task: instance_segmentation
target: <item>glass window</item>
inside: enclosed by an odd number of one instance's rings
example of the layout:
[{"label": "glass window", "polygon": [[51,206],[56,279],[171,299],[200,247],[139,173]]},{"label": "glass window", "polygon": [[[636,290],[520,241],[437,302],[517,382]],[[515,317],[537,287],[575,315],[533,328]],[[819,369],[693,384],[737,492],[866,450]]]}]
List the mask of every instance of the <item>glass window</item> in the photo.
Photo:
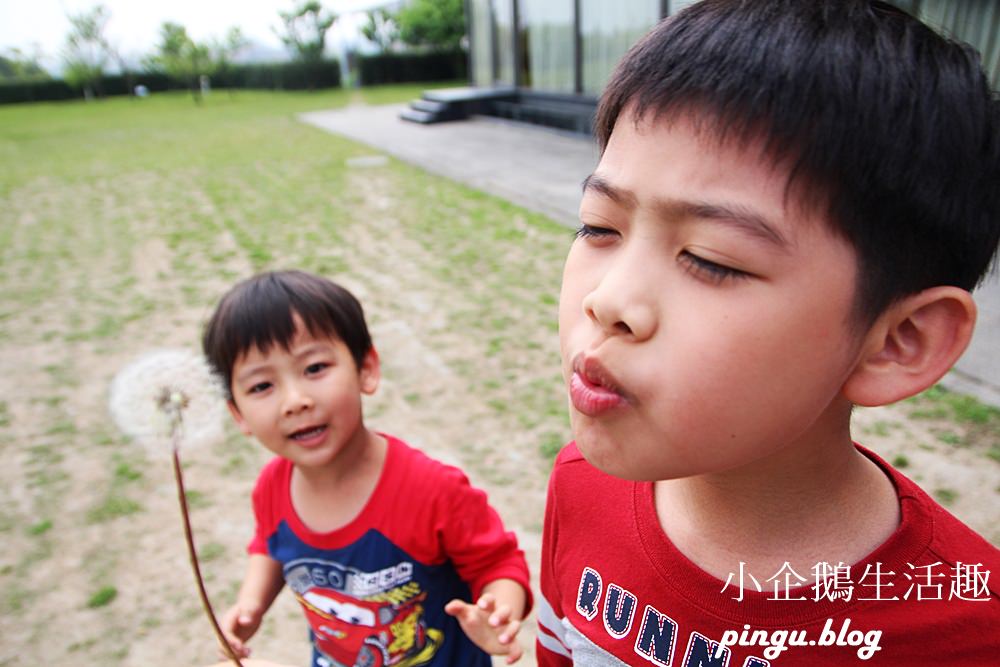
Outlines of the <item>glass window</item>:
[{"label": "glass window", "polygon": [[941,30],[947,35],[970,44],[981,54],[983,64],[994,88],[1000,87],[1000,6],[993,0],[968,0],[961,2],[954,2],[943,0],[922,0],[918,5],[920,19]]},{"label": "glass window", "polygon": [[669,0],[669,12],[671,15],[692,4],[693,4],[699,0]]},{"label": "glass window", "polygon": [[521,28],[522,58],[522,85],[540,90],[572,93],[575,87],[573,0],[519,0],[519,20]]},{"label": "glass window", "polygon": [[494,25],[494,56],[496,64],[495,77],[495,82],[500,84],[509,85],[515,85],[514,16],[513,0],[491,0]]},{"label": "glass window", "polygon": [[660,0],[622,0],[615,2],[604,0],[579,0],[581,16],[582,66],[583,92],[597,96],[602,90],[614,67],[627,50],[660,19]]},{"label": "glass window", "polygon": [[493,72],[493,59],[492,28],[490,0],[470,0],[469,7],[472,14],[469,21],[472,74],[472,81],[477,86],[492,86],[494,77]]},{"label": "glass window", "polygon": [[912,14],[916,13],[918,9],[917,3],[918,4],[917,0],[889,0],[890,3]]}]

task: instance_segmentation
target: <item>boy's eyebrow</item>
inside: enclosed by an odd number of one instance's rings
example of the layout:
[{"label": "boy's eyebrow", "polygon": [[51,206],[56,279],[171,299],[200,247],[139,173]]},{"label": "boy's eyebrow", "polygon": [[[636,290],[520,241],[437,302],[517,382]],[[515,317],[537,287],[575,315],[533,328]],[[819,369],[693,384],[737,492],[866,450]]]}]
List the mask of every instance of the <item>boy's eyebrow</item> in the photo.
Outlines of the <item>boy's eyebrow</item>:
[{"label": "boy's eyebrow", "polygon": [[[234,382],[240,383],[260,374],[264,373],[271,367],[266,360],[260,363],[244,368],[238,375],[234,375]],[[302,359],[316,352],[324,351],[328,346],[320,342],[312,342],[288,351],[291,356],[298,360]]]},{"label": "boy's eyebrow", "polygon": [[325,352],[329,350],[329,345],[321,342],[311,342],[306,345],[297,347],[291,350],[290,353],[295,359],[302,359],[318,352]]},{"label": "boy's eyebrow", "polygon": [[770,243],[780,249],[785,249],[789,248],[789,243],[776,227],[763,216],[741,205],[725,205],[700,202],[665,201],[656,203],[655,208],[665,217],[670,217],[670,214],[718,221],[736,227],[750,235]]},{"label": "boy's eyebrow", "polygon": [[588,191],[594,191],[623,206],[630,209],[634,208],[638,206],[638,201],[634,195],[630,192],[619,189],[602,177],[592,173],[585,178],[582,184],[582,189],[584,194]]},{"label": "boy's eyebrow", "polygon": [[233,377],[233,382],[236,384],[240,384],[254,377],[263,373],[267,370],[267,364],[258,364],[243,369],[239,374]]},{"label": "boy's eyebrow", "polygon": [[[788,248],[790,244],[777,228],[762,215],[740,204],[725,204],[667,199],[655,199],[652,206],[660,218],[667,220],[690,218],[696,218],[716,221],[733,226],[747,234],[765,241],[783,250]],[[583,192],[593,191],[628,209],[632,209],[638,207],[638,201],[633,193],[616,187],[599,175],[591,174],[583,182]]]}]

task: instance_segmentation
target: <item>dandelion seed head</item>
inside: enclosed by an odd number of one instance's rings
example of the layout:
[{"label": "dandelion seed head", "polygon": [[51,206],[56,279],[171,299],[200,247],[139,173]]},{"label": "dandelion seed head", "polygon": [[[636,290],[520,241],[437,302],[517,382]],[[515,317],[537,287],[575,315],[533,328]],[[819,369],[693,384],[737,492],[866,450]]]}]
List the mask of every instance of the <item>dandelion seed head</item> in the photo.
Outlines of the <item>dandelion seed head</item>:
[{"label": "dandelion seed head", "polygon": [[172,428],[179,416],[181,441],[186,446],[203,446],[222,439],[225,414],[225,397],[203,357],[183,349],[160,349],[144,354],[120,370],[111,382],[109,396],[109,410],[114,421],[123,432],[147,446],[169,445]]}]

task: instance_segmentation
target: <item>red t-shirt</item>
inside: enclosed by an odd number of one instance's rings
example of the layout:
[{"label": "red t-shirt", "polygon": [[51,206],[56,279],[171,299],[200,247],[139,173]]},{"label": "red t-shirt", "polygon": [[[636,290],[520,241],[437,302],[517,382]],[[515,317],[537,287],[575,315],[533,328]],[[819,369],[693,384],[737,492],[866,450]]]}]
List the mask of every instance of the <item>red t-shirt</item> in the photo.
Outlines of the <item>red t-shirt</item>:
[{"label": "red t-shirt", "polygon": [[300,520],[291,502],[290,485],[293,466],[287,459],[275,458],[262,469],[252,496],[257,528],[248,551],[267,555],[281,563],[286,583],[302,606],[312,631],[314,667],[342,664],[490,665],[490,659],[465,636],[455,619],[444,612],[444,605],[453,598],[475,600],[488,582],[502,578],[515,579],[530,594],[527,564],[513,533],[505,531],[499,516],[488,504],[485,492],[472,487],[462,471],[434,460],[392,436],[387,436],[388,446],[383,469],[370,499],[355,519],[341,528],[327,533],[313,532]]},{"label": "red t-shirt", "polygon": [[[768,579],[778,573],[748,573],[761,584],[758,593],[747,575],[741,590],[735,577],[729,585],[704,572],[679,552],[661,529],[656,513],[652,482],[625,482],[591,467],[572,442],[560,453],[550,480],[543,541],[537,661],[544,667],[574,665],[660,665],[678,667],[764,667],[769,665],[831,667],[857,664],[968,667],[1000,664],[1000,552],[937,504],[915,484],[872,453],[860,449],[887,472],[897,490],[902,520],[894,534],[868,557],[840,571],[821,592],[796,578],[801,587],[777,594]],[[795,573],[811,583],[815,573]],[[806,600],[782,600],[785,595]]]}]

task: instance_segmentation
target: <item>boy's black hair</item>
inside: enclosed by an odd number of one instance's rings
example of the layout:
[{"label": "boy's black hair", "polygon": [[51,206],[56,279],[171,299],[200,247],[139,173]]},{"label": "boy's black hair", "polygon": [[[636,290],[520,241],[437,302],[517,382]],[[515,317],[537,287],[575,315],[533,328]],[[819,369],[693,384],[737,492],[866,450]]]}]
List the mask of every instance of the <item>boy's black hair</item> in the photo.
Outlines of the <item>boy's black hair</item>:
[{"label": "boy's black hair", "polygon": [[344,341],[359,369],[372,344],[361,304],[348,290],[327,279],[301,271],[290,270],[261,273],[239,283],[223,296],[205,328],[202,341],[204,354],[213,370],[223,381],[228,398],[232,400],[231,387],[233,367],[240,356],[255,347],[266,353],[274,344],[288,349],[295,334],[293,315],[298,315],[312,336],[330,336]]},{"label": "boy's black hair", "polygon": [[869,324],[893,301],[936,285],[952,285],[972,290],[988,269],[1000,236],[1000,108],[972,47],[946,39],[901,10],[886,3],[869,0],[704,0],[661,22],[622,59],[601,97],[594,128],[603,152],[620,115],[630,108],[636,121],[644,115],[667,119],[691,111],[718,140],[763,141],[770,160],[791,166],[788,192],[827,217],[836,233],[849,240],[858,254],[857,318]]}]

